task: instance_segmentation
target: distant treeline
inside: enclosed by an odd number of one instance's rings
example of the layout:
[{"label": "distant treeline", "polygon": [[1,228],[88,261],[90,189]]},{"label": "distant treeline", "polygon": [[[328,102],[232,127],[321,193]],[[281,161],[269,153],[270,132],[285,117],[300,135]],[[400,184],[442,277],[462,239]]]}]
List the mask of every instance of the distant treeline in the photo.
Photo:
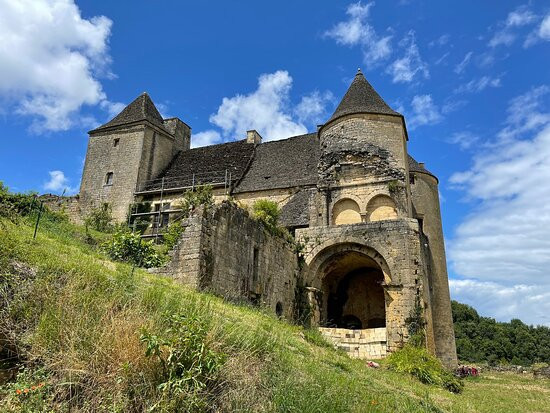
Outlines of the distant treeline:
[{"label": "distant treeline", "polygon": [[470,306],[452,300],[452,309],[458,357],[461,362],[486,362],[490,364],[510,364],[527,366],[539,362],[550,363],[550,328],[543,326],[534,327],[526,325],[518,319],[514,319],[509,322],[496,322],[493,318],[482,317]]}]

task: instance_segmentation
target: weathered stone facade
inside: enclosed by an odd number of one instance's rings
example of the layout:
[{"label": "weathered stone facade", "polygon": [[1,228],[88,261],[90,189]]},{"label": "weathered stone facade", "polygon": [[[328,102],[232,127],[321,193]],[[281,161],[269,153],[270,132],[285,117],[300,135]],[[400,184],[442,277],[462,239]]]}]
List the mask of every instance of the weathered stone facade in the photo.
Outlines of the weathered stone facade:
[{"label": "weathered stone facade", "polygon": [[[248,131],[246,139],[189,150],[190,128],[178,119],[163,120],[147,95],[142,95],[113,120],[91,132],[79,201],[83,213],[102,202],[111,202],[117,220],[124,220],[130,204],[136,201],[149,201],[159,211],[172,208],[185,192],[204,184],[212,184],[217,206],[192,217],[185,222],[186,229],[175,250],[170,263],[163,271],[183,283],[198,289],[210,290],[231,300],[246,299],[266,306],[289,318],[300,294],[307,296],[313,320],[340,347],[346,347],[354,357],[380,357],[402,346],[409,338],[412,314],[420,314],[423,319],[414,321],[425,333],[428,348],[449,366],[456,364],[456,356],[437,183],[437,178],[407,154],[408,134],[403,116],[392,110],[359,72],[330,119],[314,133],[263,143],[257,131]],[[246,209],[259,199],[270,199],[281,207],[281,223],[293,233],[303,252],[302,262],[287,241],[270,234],[233,203],[223,203],[230,198]]]},{"label": "weathered stone facade", "polygon": [[259,305],[270,308],[279,315],[290,319],[292,316],[296,282],[300,270],[297,256],[292,245],[282,238],[268,233],[262,224],[250,217],[246,211],[229,202],[224,202],[205,211],[201,209],[184,223],[185,229],[183,236],[171,254],[171,262],[161,271],[194,288],[210,291],[229,300],[249,300]]}]

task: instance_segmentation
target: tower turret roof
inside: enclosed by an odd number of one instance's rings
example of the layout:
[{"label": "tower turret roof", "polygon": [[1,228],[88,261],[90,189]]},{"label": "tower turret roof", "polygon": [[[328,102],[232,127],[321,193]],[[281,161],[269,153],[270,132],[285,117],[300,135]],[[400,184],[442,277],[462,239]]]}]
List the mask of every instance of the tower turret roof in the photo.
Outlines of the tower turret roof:
[{"label": "tower turret roof", "polygon": [[146,92],[144,92],[122,110],[118,115],[108,122],[89,132],[95,132],[110,128],[124,125],[142,121],[147,121],[154,125],[164,130],[163,119],[150,97]]},{"label": "tower turret roof", "polygon": [[327,123],[345,115],[360,113],[369,113],[393,115],[402,116],[399,113],[391,109],[365,78],[359,68],[354,79],[335,111]]}]

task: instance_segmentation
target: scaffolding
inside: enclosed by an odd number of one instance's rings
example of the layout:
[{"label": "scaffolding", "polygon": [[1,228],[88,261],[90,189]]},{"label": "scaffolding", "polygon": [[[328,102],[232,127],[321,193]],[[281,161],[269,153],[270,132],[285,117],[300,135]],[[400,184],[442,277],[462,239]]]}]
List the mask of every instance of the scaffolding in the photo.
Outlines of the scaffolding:
[{"label": "scaffolding", "polygon": [[[177,214],[175,220],[181,219],[184,211],[181,209],[164,209],[164,200],[165,194],[181,192],[194,191],[199,187],[209,185],[215,188],[224,188],[224,192],[227,196],[231,192],[232,176],[231,170],[226,169],[223,171],[216,171],[204,173],[195,173],[173,177],[165,177],[157,179],[140,182],[136,185],[134,196],[146,196],[159,195],[159,206],[158,210],[147,212],[137,212],[139,203],[134,203],[134,208],[130,213],[128,219],[128,225],[132,227],[133,232],[135,232],[137,223],[144,219],[148,222],[152,232],[140,234],[142,238],[153,238],[156,242],[164,235],[159,231],[163,224],[163,217],[167,217],[167,222],[172,221],[169,216]],[[152,217],[152,223],[149,221]]]}]

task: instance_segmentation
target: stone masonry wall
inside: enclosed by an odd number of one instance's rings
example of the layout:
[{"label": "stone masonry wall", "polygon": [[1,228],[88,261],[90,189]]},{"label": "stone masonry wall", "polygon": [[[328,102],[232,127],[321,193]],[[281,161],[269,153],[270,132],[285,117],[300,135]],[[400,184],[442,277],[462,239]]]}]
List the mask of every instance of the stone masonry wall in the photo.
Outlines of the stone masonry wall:
[{"label": "stone masonry wall", "polygon": [[224,202],[205,211],[198,211],[196,216],[185,222],[186,230],[172,253],[172,261],[161,271],[185,284],[198,289],[207,290],[231,300],[247,299],[270,308],[275,312],[279,309],[285,317],[291,318],[294,299],[295,283],[299,269],[297,257],[291,245],[280,237],[269,234],[262,225],[250,217],[247,212],[228,202]]}]

